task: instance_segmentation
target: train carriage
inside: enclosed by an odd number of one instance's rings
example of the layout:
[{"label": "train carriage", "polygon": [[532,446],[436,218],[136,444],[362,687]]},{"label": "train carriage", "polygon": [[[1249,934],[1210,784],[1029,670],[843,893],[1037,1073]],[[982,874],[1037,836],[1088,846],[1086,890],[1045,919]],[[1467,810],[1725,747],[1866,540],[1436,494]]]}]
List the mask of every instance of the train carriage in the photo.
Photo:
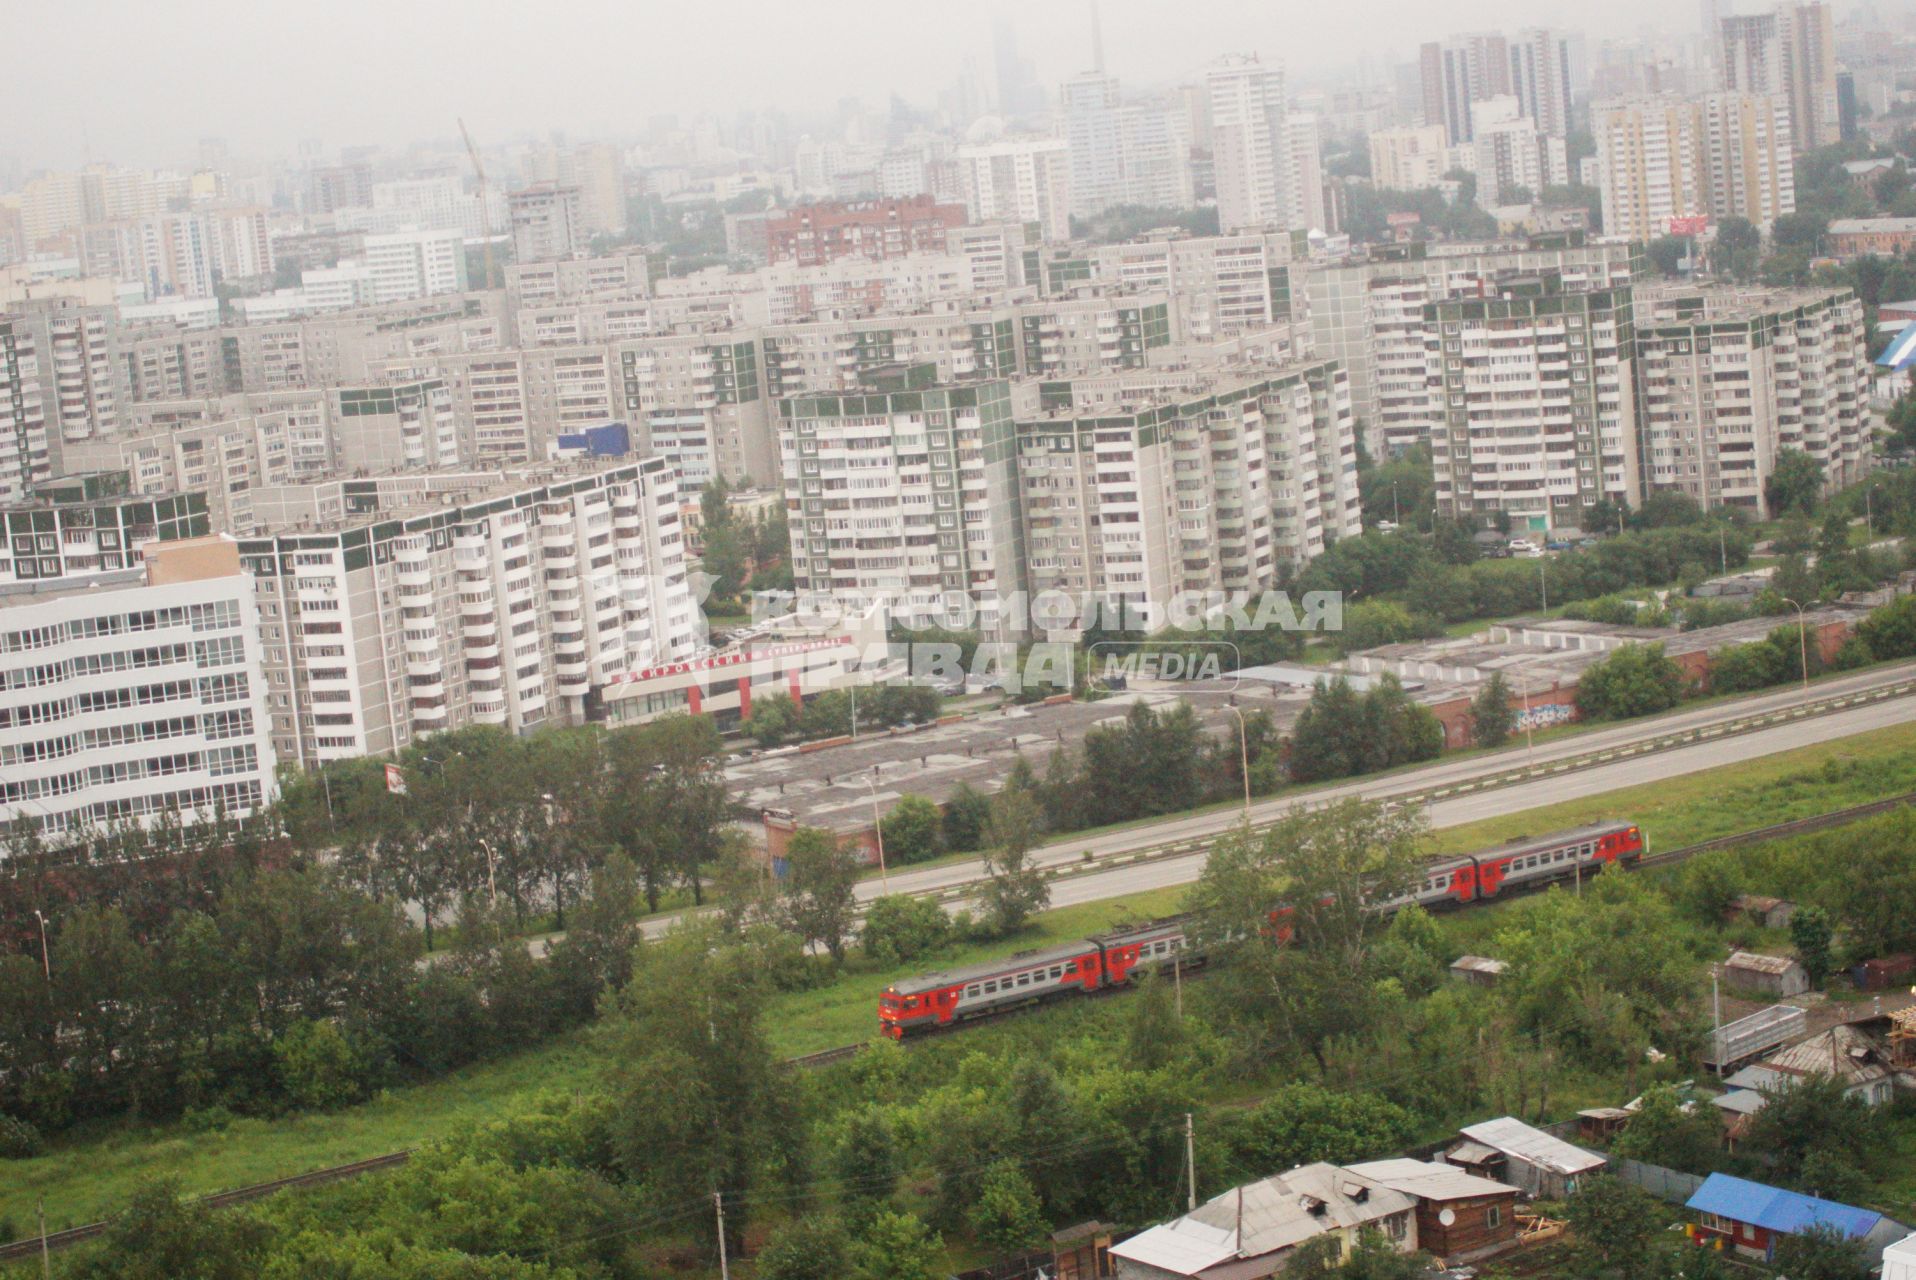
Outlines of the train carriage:
[{"label": "train carriage", "polygon": [[[1187,935],[1191,917],[1179,916],[1114,930],[1076,943],[895,983],[880,994],[880,1034],[897,1039],[1067,994],[1088,993],[1137,980],[1148,972],[1170,970],[1175,960],[1193,968],[1207,959]],[[1496,849],[1431,863],[1405,892],[1386,900],[1373,901],[1368,909],[1388,914],[1414,903],[1430,910],[1457,908],[1594,874],[1609,865],[1633,866],[1648,853],[1648,845],[1638,825],[1612,822],[1518,840]],[[1278,945],[1292,941],[1291,905],[1280,903],[1271,909],[1269,935]]]},{"label": "train carriage", "polygon": [[1075,991],[1095,991],[1103,982],[1102,950],[1095,941],[1087,940],[897,982],[881,993],[879,1005],[880,1033],[895,1039],[953,1025],[958,1022]]}]

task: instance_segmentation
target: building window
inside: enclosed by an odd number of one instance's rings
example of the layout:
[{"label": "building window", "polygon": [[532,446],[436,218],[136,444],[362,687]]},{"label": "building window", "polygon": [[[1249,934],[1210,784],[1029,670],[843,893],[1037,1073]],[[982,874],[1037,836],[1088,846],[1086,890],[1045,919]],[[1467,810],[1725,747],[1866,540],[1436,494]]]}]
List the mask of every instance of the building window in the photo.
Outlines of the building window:
[{"label": "building window", "polygon": [[1502,1219],[1501,1205],[1488,1205],[1485,1212],[1485,1224],[1487,1228],[1494,1229],[1500,1227]]}]

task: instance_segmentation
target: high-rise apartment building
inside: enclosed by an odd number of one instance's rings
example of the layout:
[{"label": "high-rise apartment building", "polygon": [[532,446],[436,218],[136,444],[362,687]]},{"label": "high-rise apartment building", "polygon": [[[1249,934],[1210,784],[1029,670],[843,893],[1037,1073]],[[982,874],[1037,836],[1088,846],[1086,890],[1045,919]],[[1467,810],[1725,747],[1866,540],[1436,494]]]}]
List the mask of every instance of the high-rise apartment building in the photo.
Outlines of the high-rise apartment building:
[{"label": "high-rise apartment building", "polygon": [[1216,188],[1221,229],[1226,232],[1269,226],[1323,229],[1326,223],[1321,175],[1317,168],[1315,120],[1289,114],[1282,66],[1234,56],[1207,71]]},{"label": "high-rise apartment building", "polygon": [[1535,121],[1539,132],[1549,137],[1566,138],[1570,129],[1572,104],[1570,59],[1570,43],[1561,33],[1546,28],[1531,28],[1520,31],[1509,47],[1511,66],[1511,87],[1519,102],[1521,115]]},{"label": "high-rise apartment building", "polygon": [[1641,495],[1634,381],[1634,322],[1630,290],[1567,290],[1558,276],[1544,273],[1487,281],[1481,295],[1434,302],[1424,308],[1431,388],[1438,402],[1432,441],[1437,504],[1449,516],[1507,514],[1515,532],[1543,532],[1581,525],[1583,510],[1603,498],[1636,507]]},{"label": "high-rise apartment building", "polygon": [[1070,236],[1070,156],[1065,140],[1036,137],[1007,137],[995,141],[968,143],[958,149],[956,157],[968,215],[973,222],[1037,223],[1047,241],[1064,241]]},{"label": "high-rise apartment building", "polygon": [[387,754],[437,730],[489,723],[520,733],[545,724],[581,724],[600,715],[600,693],[614,677],[694,654],[696,604],[686,579],[677,478],[661,459],[601,468],[376,477],[260,491],[255,504],[271,533],[240,539],[240,558],[258,585],[263,668],[274,747],[280,759],[307,767],[356,755]]},{"label": "high-rise apartment building", "polygon": [[37,485],[28,495],[0,506],[0,586],[81,579],[94,574],[139,568],[141,553],[149,544],[202,537],[212,533],[204,494],[180,491],[136,495],[127,472],[110,471],[69,475]]},{"label": "high-rise apartment building", "polygon": [[1447,141],[1443,125],[1432,124],[1374,131],[1368,137],[1371,165],[1371,180],[1376,187],[1391,190],[1421,190],[1438,186],[1448,168]]},{"label": "high-rise apartment building", "polygon": [[1321,265],[1298,272],[1298,289],[1307,295],[1312,340],[1319,355],[1335,359],[1348,370],[1354,411],[1367,449],[1373,457],[1389,457],[1429,443],[1442,403],[1432,392],[1425,311],[1431,303],[1483,293],[1486,280],[1513,274],[1553,274],[1566,290],[1627,290],[1638,272],[1631,245],[1612,241],[1587,242],[1578,232],[1534,237],[1524,245],[1452,245],[1435,254],[1416,244],[1373,247],[1365,260]]},{"label": "high-rise apartment building", "polygon": [[0,504],[23,501],[33,487],[51,477],[51,462],[44,414],[39,357],[31,333],[24,321],[0,314]]},{"label": "high-rise apartment building", "polygon": [[1474,139],[1473,103],[1512,93],[1512,59],[1505,36],[1495,33],[1472,33],[1421,45],[1419,63],[1424,124],[1442,124],[1451,146]]},{"label": "high-rise apartment building", "polygon": [[582,196],[579,187],[541,183],[511,192],[507,200],[516,261],[524,263],[583,256],[587,250],[589,237],[584,224]]},{"label": "high-rise apartment building", "polygon": [[1541,198],[1546,187],[1566,185],[1569,181],[1566,139],[1540,131],[1536,119],[1518,114],[1518,103],[1514,97],[1506,96],[1477,103],[1475,135],[1468,148],[1476,181],[1476,202],[1487,208]]},{"label": "high-rise apartment building", "polygon": [[798,205],[769,215],[764,225],[768,261],[816,265],[852,256],[880,260],[912,253],[941,253],[946,250],[948,231],[965,223],[966,210],[963,205],[940,204],[929,195],[914,195],[906,198]]},{"label": "high-rise apartment building", "polygon": [[0,824],[29,820],[55,845],[86,833],[171,815],[187,825],[213,818],[242,819],[261,811],[275,797],[275,757],[266,729],[259,621],[251,579],[242,573],[232,540],[210,537],[155,545],[131,568],[75,581],[50,580],[0,594]]},{"label": "high-rise apartment building", "polygon": [[1060,94],[1063,128],[1070,154],[1072,212],[1079,217],[1093,217],[1117,205],[1182,208],[1195,203],[1191,177],[1188,118],[1181,104],[1158,102],[1124,104],[1116,77],[1091,71],[1064,82]]},{"label": "high-rise apartment building", "polygon": [[1684,492],[1706,508],[1736,507],[1759,519],[1769,517],[1765,486],[1783,449],[1802,450],[1823,465],[1826,489],[1833,492],[1860,481],[1869,469],[1871,440],[1864,316],[1861,301],[1848,289],[1761,290],[1640,289],[1636,300],[1638,413],[1645,489]]},{"label": "high-rise apartment building", "polygon": [[895,391],[876,386],[866,394],[792,397],[780,403],[779,441],[796,587],[801,594],[855,591],[889,596],[894,617],[934,619],[946,592],[968,594],[979,603],[981,632],[994,635],[1007,620],[1000,605],[1025,587],[1015,450],[1015,420],[1037,410],[1037,384],[990,380],[959,386],[931,386],[931,368],[908,366]]},{"label": "high-rise apartment building", "polygon": [[362,261],[371,274],[373,303],[380,304],[464,291],[468,287],[463,233],[456,229],[405,231],[365,236]]},{"label": "high-rise apartment building", "polygon": [[1830,6],[1820,0],[1804,3],[1786,3],[1767,13],[1724,16],[1720,20],[1719,83],[1724,90],[1780,96],[1787,105],[1790,138],[1796,151],[1806,151],[1842,141],[1834,28]]},{"label": "high-rise apartment building", "polygon": [[1027,581],[1031,591],[1061,590],[1075,597],[1129,603],[1157,625],[1169,621],[1159,611],[1180,592],[1249,592],[1271,587],[1285,564],[1299,567],[1335,540],[1361,533],[1361,506],[1356,489],[1355,438],[1346,379],[1334,362],[1304,362],[1285,366],[1152,372],[1044,384],[1042,415],[1021,415],[1015,429]]},{"label": "high-rise apartment building", "polygon": [[1604,102],[1592,110],[1605,231],[1642,241],[1669,233],[1671,219],[1742,216],[1765,228],[1777,217],[1794,211],[1795,201],[1787,103],[1779,96],[1725,92],[1687,98],[1671,95]]}]

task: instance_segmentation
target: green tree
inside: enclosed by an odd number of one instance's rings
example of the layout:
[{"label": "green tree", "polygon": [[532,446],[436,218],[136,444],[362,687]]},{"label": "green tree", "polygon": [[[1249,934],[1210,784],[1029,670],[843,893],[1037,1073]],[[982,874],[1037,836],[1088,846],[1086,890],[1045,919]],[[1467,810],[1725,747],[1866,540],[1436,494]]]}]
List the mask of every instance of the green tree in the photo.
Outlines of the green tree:
[{"label": "green tree", "polygon": [[1818,906],[1803,905],[1797,908],[1790,918],[1789,933],[1799,959],[1814,986],[1821,987],[1833,968],[1833,948],[1834,928],[1828,913]]},{"label": "green tree", "polygon": [[701,491],[701,569],[713,578],[711,597],[716,601],[734,601],[743,583],[749,535],[741,526],[730,506],[728,489],[722,479],[714,478]]},{"label": "green tree", "polygon": [[262,1225],[242,1214],[225,1213],[180,1199],[175,1183],[147,1183],[135,1191],[125,1211],[112,1221],[101,1243],[72,1274],[92,1280],[248,1280],[259,1275],[269,1235]]},{"label": "green tree", "polygon": [[1051,887],[1042,869],[1030,863],[1029,855],[1042,833],[1042,810],[1030,787],[1008,784],[993,798],[987,832],[991,847],[984,860],[987,882],[979,898],[991,932],[1002,937],[1020,929],[1029,917],[1049,905]]},{"label": "green tree", "polygon": [[741,725],[743,732],[754,739],[761,747],[772,748],[783,744],[797,735],[800,721],[799,708],[789,694],[780,693],[754,697],[751,713]]},{"label": "green tree", "polygon": [[1716,1167],[1720,1152],[1720,1127],[1708,1108],[1699,1103],[1686,1112],[1674,1088],[1666,1084],[1654,1084],[1644,1092],[1639,1107],[1611,1146],[1617,1156],[1661,1165],[1691,1173],[1708,1173]]},{"label": "green tree", "polygon": [[860,868],[855,854],[832,833],[818,828],[801,828],[792,834],[786,849],[787,870],[783,883],[784,913],[792,931],[809,944],[822,945],[835,961],[842,962],[856,915],[856,886]]},{"label": "green tree", "polygon": [[[1366,909],[1365,900],[1399,897],[1415,878],[1424,828],[1419,814],[1346,799],[1314,810],[1295,809],[1262,831],[1235,833],[1216,843],[1191,899],[1199,937],[1218,959],[1217,973],[1209,983],[1226,1026],[1257,1049],[1288,1048],[1308,1053],[1322,1070],[1327,1068],[1326,1046],[1333,1035],[1360,1035],[1372,1016],[1376,994],[1370,971],[1372,944],[1388,924],[1380,913]],[[1274,927],[1282,943],[1297,945],[1270,945]]]},{"label": "green tree", "polygon": [[952,851],[973,851],[983,848],[985,830],[990,811],[990,798],[965,783],[960,783],[947,800],[942,821],[945,847]]},{"label": "green tree", "polygon": [[757,1280],[842,1280],[850,1266],[846,1228],[836,1220],[816,1215],[807,1215],[788,1222],[776,1229],[755,1262]]},{"label": "green tree", "polygon": [[1576,701],[1584,716],[1591,719],[1625,719],[1666,710],[1680,702],[1686,685],[1679,667],[1665,655],[1662,644],[1631,644],[1612,651],[1585,670],[1577,684]]},{"label": "green tree", "polygon": [[1868,1280],[1872,1273],[1870,1262],[1861,1242],[1828,1225],[1817,1224],[1780,1236],[1776,1242],[1773,1264],[1779,1274],[1788,1276],[1792,1280]]},{"label": "green tree", "polygon": [[1828,1075],[1811,1075],[1767,1094],[1766,1105],[1755,1115],[1746,1142],[1747,1150],[1766,1159],[1776,1179],[1790,1186],[1804,1186],[1806,1173],[1818,1170],[1811,1157],[1820,1156],[1825,1177],[1834,1161],[1857,1171],[1868,1171],[1886,1155],[1886,1135],[1866,1101],[1845,1091],[1843,1083]]},{"label": "green tree", "polygon": [[[760,1024],[765,978],[755,958],[705,926],[686,926],[644,950],[636,977],[619,995],[608,1032],[609,1090],[618,1101],[611,1127],[611,1146],[619,1168],[652,1211],[708,1199],[715,1186],[735,1197],[726,1214],[729,1245],[736,1253],[750,1224],[755,1188],[772,1172],[796,1173],[804,1164],[803,1134],[790,1075],[770,1051]],[[700,1214],[692,1226],[705,1239],[712,1240],[710,1219]]]},{"label": "green tree", "polygon": [[1478,746],[1493,748],[1503,746],[1509,739],[1513,718],[1510,694],[1507,682],[1500,671],[1487,680],[1472,702],[1470,711],[1473,743]]},{"label": "green tree", "polygon": [[296,1106],[319,1110],[334,1109],[359,1100],[363,1095],[365,1066],[348,1040],[333,1023],[307,1020],[295,1024],[273,1044],[276,1068],[283,1089]]},{"label": "green tree", "polygon": [[881,826],[886,857],[889,864],[903,866],[936,858],[943,850],[942,821],[939,807],[927,797],[907,794],[900,797],[881,821]]},{"label": "green tree", "polygon": [[1916,656],[1916,596],[1902,596],[1890,603],[1873,610],[1858,624],[1857,633],[1866,645],[1873,659],[1880,661]]},{"label": "green tree", "polygon": [[829,1170],[838,1183],[846,1215],[854,1227],[868,1223],[891,1202],[902,1172],[900,1154],[892,1128],[881,1109],[871,1108],[852,1115],[833,1154]]},{"label": "green tree", "polygon": [[1042,1240],[1046,1229],[1038,1194],[1028,1177],[1015,1163],[1003,1163],[987,1171],[981,1184],[979,1196],[970,1213],[970,1225],[975,1236],[1000,1256],[1011,1255],[1034,1246]]},{"label": "green tree", "polygon": [[1655,1202],[1647,1193],[1611,1175],[1603,1174],[1585,1179],[1565,1206],[1565,1215],[1574,1239],[1574,1258],[1580,1274],[1587,1276],[1617,1275],[1627,1277],[1642,1274],[1648,1265],[1651,1243],[1660,1228]]},{"label": "green tree", "polygon": [[1382,1156],[1407,1144],[1416,1132],[1416,1119],[1408,1110],[1374,1094],[1338,1090],[1307,1082],[1284,1084],[1249,1111],[1238,1114],[1227,1126],[1224,1137],[1234,1163],[1241,1167],[1282,1169],[1319,1161],[1346,1164]]},{"label": "green tree", "polygon": [[1677,278],[1681,273],[1681,265],[1689,252],[1689,242],[1685,237],[1671,236],[1661,236],[1651,239],[1646,246],[1646,254],[1661,276],[1668,278]]},{"label": "green tree", "polygon": [[1823,465],[1808,454],[1798,449],[1782,449],[1778,454],[1765,487],[1765,497],[1772,515],[1780,516],[1795,512],[1806,516],[1812,513],[1821,495],[1824,479]]},{"label": "green tree", "polygon": [[853,1280],[946,1280],[948,1274],[942,1238],[916,1216],[892,1212],[878,1214],[853,1248],[854,1270],[849,1273]]},{"label": "green tree", "polygon": [[951,920],[935,899],[904,894],[890,894],[872,901],[867,908],[861,934],[861,943],[867,955],[880,965],[892,967],[919,959],[938,950],[951,936]]}]

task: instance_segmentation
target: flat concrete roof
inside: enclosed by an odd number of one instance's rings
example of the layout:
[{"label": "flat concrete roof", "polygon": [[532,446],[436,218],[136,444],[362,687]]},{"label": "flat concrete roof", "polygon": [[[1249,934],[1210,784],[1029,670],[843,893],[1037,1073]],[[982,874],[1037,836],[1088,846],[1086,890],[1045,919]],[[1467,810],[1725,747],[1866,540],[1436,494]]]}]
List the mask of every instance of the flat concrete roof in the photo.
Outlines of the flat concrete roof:
[{"label": "flat concrete roof", "polygon": [[[1092,728],[1121,723],[1135,702],[1163,710],[1183,699],[1169,691],[1126,691],[1099,701],[1008,707],[958,721],[860,737],[857,742],[808,751],[786,748],[741,759],[726,768],[726,782],[741,803],[755,810],[788,809],[799,824],[847,833],[871,828],[874,783],[881,816],[907,793],[942,803],[963,783],[988,794],[996,791],[1021,755],[1042,776],[1054,748],[1078,749]],[[1288,729],[1308,701],[1309,691],[1281,690],[1275,698],[1267,689],[1247,685],[1236,694],[1239,710],[1269,712],[1280,730]],[[1224,695],[1188,699],[1203,729],[1215,736],[1236,735],[1236,720]]]}]

